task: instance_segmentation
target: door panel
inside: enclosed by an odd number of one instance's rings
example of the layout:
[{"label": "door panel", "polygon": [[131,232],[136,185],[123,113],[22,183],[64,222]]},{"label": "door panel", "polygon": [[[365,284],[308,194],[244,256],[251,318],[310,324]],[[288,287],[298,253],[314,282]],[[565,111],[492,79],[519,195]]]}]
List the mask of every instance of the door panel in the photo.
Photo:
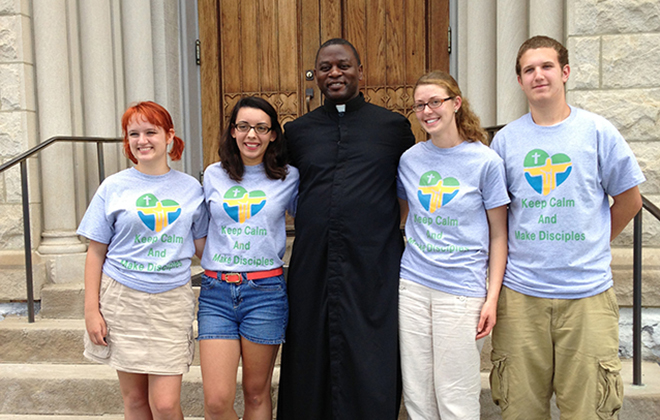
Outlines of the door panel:
[{"label": "door panel", "polygon": [[418,141],[426,138],[411,110],[413,86],[419,76],[432,69],[448,70],[447,36],[449,0],[307,0],[198,0],[200,23],[203,124],[205,166],[218,160],[217,147],[219,136],[233,106],[242,95],[257,95],[266,99],[277,109],[281,123],[286,123],[307,112],[305,93],[313,88],[314,96],[310,103],[310,110],[320,105],[321,95],[314,80],[305,79],[305,70],[313,70],[316,53],[320,44],[330,38],[343,37],[353,43],[360,54],[364,69],[364,76],[359,87],[368,101],[406,115],[411,121]]}]

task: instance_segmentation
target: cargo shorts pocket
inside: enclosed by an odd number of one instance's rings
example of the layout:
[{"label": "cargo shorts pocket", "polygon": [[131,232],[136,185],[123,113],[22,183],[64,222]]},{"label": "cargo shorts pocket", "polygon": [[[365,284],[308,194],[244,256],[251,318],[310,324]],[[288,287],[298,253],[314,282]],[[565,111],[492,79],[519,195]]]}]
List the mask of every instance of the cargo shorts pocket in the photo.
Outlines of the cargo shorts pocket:
[{"label": "cargo shorts pocket", "polygon": [[616,357],[615,359],[602,361],[599,362],[597,395],[598,401],[597,413],[600,419],[607,420],[618,418],[618,414],[622,406],[623,396],[623,383],[620,375],[621,367],[621,361]]},{"label": "cargo shorts pocket", "polygon": [[506,356],[501,356],[493,354],[491,358],[493,366],[490,375],[490,382],[491,394],[493,402],[501,408],[501,410],[505,410],[508,406],[508,390],[509,386],[506,368],[507,364]]}]

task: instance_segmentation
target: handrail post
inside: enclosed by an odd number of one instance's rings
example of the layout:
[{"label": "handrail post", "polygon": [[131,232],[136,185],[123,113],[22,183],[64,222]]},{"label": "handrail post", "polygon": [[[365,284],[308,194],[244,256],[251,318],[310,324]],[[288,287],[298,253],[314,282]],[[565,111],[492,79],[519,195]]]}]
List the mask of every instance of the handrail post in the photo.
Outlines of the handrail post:
[{"label": "handrail post", "polygon": [[20,162],[21,172],[22,202],[23,209],[24,241],[26,274],[28,309],[28,322],[32,324],[35,320],[33,288],[33,273],[32,266],[31,243],[30,215],[29,208],[28,183],[27,160],[23,160]]},{"label": "handrail post", "polygon": [[642,385],[642,344],[641,337],[642,315],[642,212],[642,208],[634,218],[633,253],[633,385]]},{"label": "handrail post", "polygon": [[99,183],[100,185],[103,181],[105,177],[104,160],[104,156],[103,143],[99,142],[96,143],[97,149],[97,155],[99,174]]}]

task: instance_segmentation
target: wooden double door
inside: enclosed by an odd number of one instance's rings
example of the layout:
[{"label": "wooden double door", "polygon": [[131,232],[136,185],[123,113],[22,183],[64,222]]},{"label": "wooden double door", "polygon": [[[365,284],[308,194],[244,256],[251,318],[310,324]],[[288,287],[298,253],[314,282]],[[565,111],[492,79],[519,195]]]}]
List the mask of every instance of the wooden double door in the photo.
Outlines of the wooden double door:
[{"label": "wooden double door", "polygon": [[235,103],[244,95],[259,95],[268,101],[277,109],[282,125],[321,105],[321,94],[312,75],[317,48],[326,40],[337,37],[348,39],[360,53],[365,72],[360,87],[367,101],[408,116],[419,141],[425,137],[411,110],[413,86],[419,76],[433,69],[449,70],[448,38],[449,16],[449,0],[198,0],[201,58],[204,167],[218,160],[217,151],[219,137]]}]

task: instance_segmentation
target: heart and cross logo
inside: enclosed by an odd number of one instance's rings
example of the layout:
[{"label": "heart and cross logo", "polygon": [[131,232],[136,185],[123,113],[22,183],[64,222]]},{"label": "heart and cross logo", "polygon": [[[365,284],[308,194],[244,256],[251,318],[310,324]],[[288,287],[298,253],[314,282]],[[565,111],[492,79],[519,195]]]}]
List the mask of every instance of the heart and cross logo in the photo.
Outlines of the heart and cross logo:
[{"label": "heart and cross logo", "polygon": [[234,186],[227,191],[224,196],[223,208],[228,215],[235,221],[239,223],[243,223],[258,213],[265,206],[267,199],[266,195],[263,191],[259,190],[248,191],[241,186]]},{"label": "heart and cross logo", "polygon": [[558,153],[551,156],[543,150],[539,149],[534,149],[527,154],[524,160],[524,174],[527,181],[532,188],[538,193],[546,196],[552,191],[565,182],[572,170],[572,163],[570,157],[562,153]]},{"label": "heart and cross logo", "polygon": [[458,194],[460,187],[459,181],[453,177],[447,177],[443,179],[437,171],[429,171],[421,175],[418,190],[418,198],[422,206],[432,214],[439,208],[446,205]]},{"label": "heart and cross logo", "polygon": [[136,202],[136,206],[139,218],[151,231],[159,232],[164,228],[177,220],[181,213],[180,205],[176,201],[169,199],[159,200],[154,194],[148,193],[139,197]]}]

